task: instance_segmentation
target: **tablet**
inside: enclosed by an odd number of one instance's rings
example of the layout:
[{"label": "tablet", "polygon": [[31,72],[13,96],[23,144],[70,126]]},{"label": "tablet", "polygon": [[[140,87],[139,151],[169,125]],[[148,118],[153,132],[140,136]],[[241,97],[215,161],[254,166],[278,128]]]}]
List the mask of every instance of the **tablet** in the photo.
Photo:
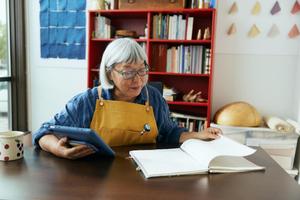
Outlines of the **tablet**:
[{"label": "tablet", "polygon": [[109,156],[113,156],[116,154],[115,153],[92,129],[88,128],[83,128],[64,126],[46,124],[42,126],[45,128],[51,133],[59,137],[67,137],[70,145],[74,146],[82,144],[89,146],[92,149],[98,154]]}]

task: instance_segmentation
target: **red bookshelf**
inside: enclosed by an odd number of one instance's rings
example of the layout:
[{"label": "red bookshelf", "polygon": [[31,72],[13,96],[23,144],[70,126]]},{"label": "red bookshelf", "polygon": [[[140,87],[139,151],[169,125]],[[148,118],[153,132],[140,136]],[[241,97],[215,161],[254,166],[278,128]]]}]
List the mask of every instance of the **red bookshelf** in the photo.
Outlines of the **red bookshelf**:
[{"label": "red bookshelf", "polygon": [[[94,85],[94,80],[99,78],[99,65],[104,50],[108,44],[113,40],[114,36],[107,38],[95,38],[95,16],[100,15],[109,19],[111,24],[116,30],[121,29],[132,30],[136,31],[137,35],[144,35],[146,25],[148,38],[136,39],[139,43],[144,45],[149,60],[148,61],[150,68],[149,81],[158,81],[169,87],[175,88],[178,92],[175,101],[168,102],[169,106],[172,111],[195,115],[201,117],[206,117],[208,124],[210,123],[211,113],[211,102],[214,52],[214,40],[216,13],[215,9],[178,9],[176,10],[139,10],[135,11],[131,10],[95,10],[89,11],[88,34],[88,87],[92,88]],[[182,73],[178,71],[173,72],[167,70],[166,51],[173,47],[179,48],[180,45],[187,46],[194,46],[206,49],[210,49],[209,74],[199,73]],[[187,30],[185,30],[184,38],[178,39],[166,39],[166,37],[157,37],[153,38],[155,29],[157,28],[157,24],[153,22],[157,16],[165,16],[166,23],[170,16],[181,15],[186,21],[186,29],[189,17],[193,17],[192,38],[187,41]],[[192,89],[195,91],[201,91],[201,97],[208,101],[203,102],[184,102],[181,97]],[[204,29],[208,27],[210,28],[211,39],[197,39],[198,30],[201,29],[203,35]],[[157,49],[161,49],[164,53],[160,56],[156,55]],[[194,63],[194,66],[200,65],[200,63]],[[179,29],[183,29],[178,25]]]}]

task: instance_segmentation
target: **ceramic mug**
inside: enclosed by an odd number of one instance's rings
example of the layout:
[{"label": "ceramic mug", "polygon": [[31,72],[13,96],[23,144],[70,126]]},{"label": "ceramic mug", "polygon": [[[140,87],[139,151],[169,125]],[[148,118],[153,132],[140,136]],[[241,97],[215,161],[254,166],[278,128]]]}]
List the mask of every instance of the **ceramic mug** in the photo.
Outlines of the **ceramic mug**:
[{"label": "ceramic mug", "polygon": [[8,161],[15,160],[23,158],[24,151],[23,142],[23,136],[27,134],[26,132],[16,131],[6,131],[4,132],[0,132],[0,160],[3,161]]}]

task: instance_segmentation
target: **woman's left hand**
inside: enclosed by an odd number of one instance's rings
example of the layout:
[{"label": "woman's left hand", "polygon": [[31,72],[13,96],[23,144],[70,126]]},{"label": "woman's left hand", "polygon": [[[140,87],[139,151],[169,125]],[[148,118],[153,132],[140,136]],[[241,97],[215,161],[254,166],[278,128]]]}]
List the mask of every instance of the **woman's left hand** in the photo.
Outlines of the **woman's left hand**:
[{"label": "woman's left hand", "polygon": [[205,129],[204,130],[199,133],[198,133],[200,137],[199,139],[205,140],[216,139],[221,135],[219,134],[223,134],[222,133],[221,129],[217,128],[210,127]]},{"label": "woman's left hand", "polygon": [[222,133],[221,129],[217,128],[209,127],[200,132],[183,132],[180,137],[179,142],[181,143],[189,139],[195,139],[208,140],[217,139]]}]

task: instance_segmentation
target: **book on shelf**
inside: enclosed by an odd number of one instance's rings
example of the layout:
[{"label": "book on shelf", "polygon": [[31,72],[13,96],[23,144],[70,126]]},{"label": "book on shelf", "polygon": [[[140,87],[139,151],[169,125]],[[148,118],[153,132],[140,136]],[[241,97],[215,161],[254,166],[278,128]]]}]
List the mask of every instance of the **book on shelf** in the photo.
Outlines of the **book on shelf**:
[{"label": "book on shelf", "polygon": [[185,33],[187,20],[186,19],[185,20],[183,15],[164,15],[161,13],[158,14],[153,16],[153,21],[152,23],[153,27],[152,31],[152,35],[154,39],[169,39],[184,40],[185,38]]},{"label": "book on shelf", "polygon": [[210,173],[222,173],[245,172],[251,171],[264,170],[265,167],[257,165],[243,157],[253,154],[256,150],[236,142],[222,135],[219,138],[211,141],[205,141],[194,139],[190,139],[184,142],[179,148],[146,150],[134,150],[129,152],[130,155],[142,172],[146,178],[168,176],[188,175]]},{"label": "book on shelf", "polygon": [[111,21],[109,18],[102,16],[99,14],[98,13],[96,17],[95,15],[95,19],[94,21],[95,25],[94,36],[96,38],[106,39],[111,38],[112,34],[112,30]]},{"label": "book on shelf", "polygon": [[174,122],[178,124],[181,127],[187,128],[190,132],[194,131],[195,132],[199,132],[203,130],[205,126],[206,122],[206,118],[204,117],[200,117],[186,114],[174,112],[173,113],[172,111],[170,116]]},{"label": "book on shelf", "polygon": [[210,58],[210,48],[203,47],[202,56],[201,71],[202,74],[208,74],[210,69],[209,70],[210,66],[210,62],[209,64]]},{"label": "book on shelf", "polygon": [[205,121],[194,120],[190,120],[179,118],[173,118],[172,120],[180,127],[182,127],[188,129],[189,132],[199,132],[203,130],[205,126]]},{"label": "book on shelf", "polygon": [[168,47],[167,45],[157,45],[152,48],[152,55],[156,58],[151,65],[155,66],[154,71],[163,71],[177,73],[205,74],[210,74],[211,53],[211,49],[207,47],[200,45],[181,45]]},{"label": "book on shelf", "polygon": [[194,17],[188,17],[187,27],[187,31],[186,38],[188,40],[192,40],[192,36],[193,28]]}]

